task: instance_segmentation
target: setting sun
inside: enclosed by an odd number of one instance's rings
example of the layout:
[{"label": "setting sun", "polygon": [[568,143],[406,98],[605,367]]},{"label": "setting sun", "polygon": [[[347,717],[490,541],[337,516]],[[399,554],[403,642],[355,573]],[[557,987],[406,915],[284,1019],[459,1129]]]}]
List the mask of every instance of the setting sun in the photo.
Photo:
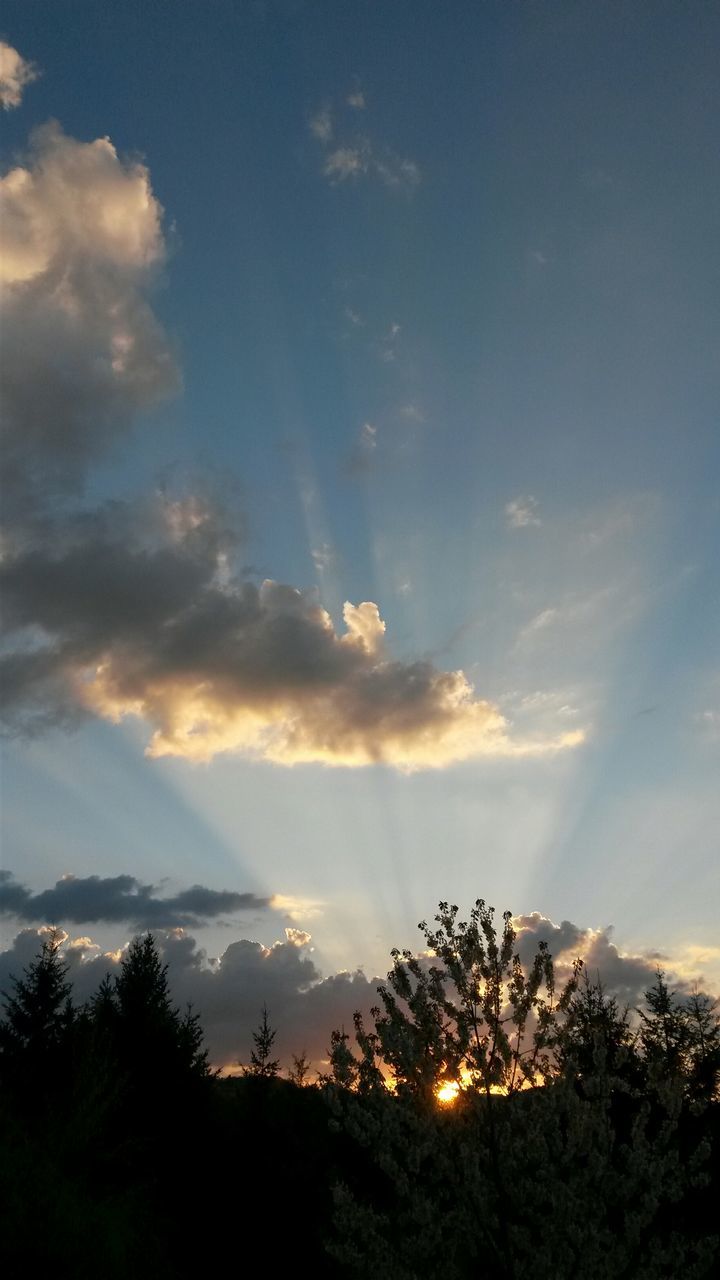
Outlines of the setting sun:
[{"label": "setting sun", "polygon": [[457,1099],[460,1091],[460,1085],[455,1081],[444,1081],[436,1090],[436,1098],[439,1103],[444,1106],[453,1105]]}]

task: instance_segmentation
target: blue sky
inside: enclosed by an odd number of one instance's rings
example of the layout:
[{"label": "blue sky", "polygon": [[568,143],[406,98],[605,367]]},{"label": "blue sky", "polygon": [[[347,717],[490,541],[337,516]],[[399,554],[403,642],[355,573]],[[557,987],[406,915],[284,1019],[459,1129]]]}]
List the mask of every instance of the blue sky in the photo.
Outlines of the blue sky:
[{"label": "blue sky", "polygon": [[[9,3],[1,36],[38,71],[3,113],[2,164],[10,203],[7,311],[11,459],[8,546],[10,731],[3,763],[3,866],[36,893],[65,875],[132,876],[174,892],[194,884],[276,898],[269,912],[205,920],[194,932],[213,955],[241,934],[270,945],[285,926],[311,932],[319,969],[385,971],[390,945],[414,945],[416,924],[442,897],[468,905],[475,897],[596,930],[612,924],[621,950],[666,952],[680,975],[717,973],[720,692],[718,321],[717,9],[710,5],[338,3]],[[108,948],[126,941],[128,927],[100,920],[88,931]],[[18,655],[45,655],[19,674]],[[371,607],[343,618],[344,602]],[[51,118],[59,129],[29,140]]]}]

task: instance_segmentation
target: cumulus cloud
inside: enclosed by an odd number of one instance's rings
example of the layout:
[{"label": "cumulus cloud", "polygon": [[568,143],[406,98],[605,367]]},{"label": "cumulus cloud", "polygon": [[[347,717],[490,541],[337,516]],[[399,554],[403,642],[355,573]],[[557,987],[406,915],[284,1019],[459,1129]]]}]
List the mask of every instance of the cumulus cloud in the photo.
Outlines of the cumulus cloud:
[{"label": "cumulus cloud", "polygon": [[[2,179],[3,299],[2,382],[5,466],[3,547],[0,568],[4,607],[0,663],[5,721],[11,731],[36,732],[94,715],[113,721],[136,715],[150,726],[149,754],[207,761],[220,752],[236,751],[286,765],[309,762],[354,766],[383,763],[411,771],[484,755],[536,755],[577,745],[581,731],[537,738],[517,737],[497,706],[477,696],[463,671],[442,671],[428,661],[394,659],[385,645],[385,625],[374,602],[345,603],[343,628],[338,629],[314,593],[268,580],[259,587],[235,571],[233,538],[222,509],[193,495],[107,503],[93,511],[69,511],[68,499],[83,488],[88,468],[126,433],[136,413],[176,386],[178,376],[164,335],[146,301],[146,290],[165,254],[161,211],[143,163],[121,159],[108,138],[79,143],[53,123],[35,133],[28,159]],[[393,324],[387,341],[395,341],[400,326]],[[368,423],[365,452],[375,439]]]},{"label": "cumulus cloud", "polygon": [[[351,1027],[354,1010],[360,1010],[369,1021],[371,1007],[377,1003],[378,976],[368,978],[361,970],[336,972],[323,977],[309,952],[310,935],[301,929],[286,929],[285,941],[269,946],[247,939],[232,941],[219,958],[211,958],[183,928],[157,929],[154,934],[168,971],[172,998],[181,1009],[190,1003],[200,1015],[212,1064],[221,1067],[247,1061],[264,1003],[268,1007],[270,1024],[278,1030],[277,1050],[284,1066],[289,1068],[292,1054],[304,1050],[315,1065],[327,1060],[330,1032],[338,1026]],[[573,958],[582,955],[593,979],[599,975],[607,993],[633,1008],[642,1005],[644,992],[653,985],[659,961],[663,963],[671,985],[681,993],[692,990],[687,963],[692,957],[682,954],[676,969],[670,956],[624,954],[611,941],[609,931],[584,928],[565,920],[559,925],[538,913],[514,917],[520,956],[529,965],[541,939],[548,943],[560,983],[569,973]],[[87,936],[72,939],[60,931],[77,1003],[92,996],[105,974],[118,973],[125,949],[105,953]],[[18,976],[37,954],[48,928],[21,930],[8,950],[0,953],[0,992],[9,992],[11,975]]]},{"label": "cumulus cloud", "polygon": [[11,46],[4,41],[0,40],[0,103],[5,110],[18,107],[21,102],[24,88],[38,77],[38,70],[32,63],[26,60]]},{"label": "cumulus cloud", "polygon": [[[567,981],[575,958],[582,959],[591,981],[600,979],[608,994],[615,996],[621,1005],[637,1006],[642,1003],[644,994],[654,983],[659,964],[670,971],[673,984],[682,991],[689,989],[687,968],[680,956],[675,964],[672,957],[657,953],[632,955],[624,952],[612,941],[612,927],[601,929],[583,928],[564,920],[559,925],[537,912],[512,918],[517,934],[517,951],[524,964],[530,963],[540,941],[546,942],[554,959],[556,975],[561,982]],[[692,977],[699,976],[696,967]]]},{"label": "cumulus cloud", "polygon": [[[127,922],[138,928],[196,928],[212,919],[242,911],[268,909],[272,899],[226,890],[219,891],[197,884],[172,896],[159,896],[154,885],[141,883],[131,875],[77,877],[66,874],[52,888],[34,894],[8,871],[0,871],[0,915],[27,921],[71,923]],[[75,939],[73,946],[81,946],[84,951],[92,947],[91,939]]]},{"label": "cumulus cloud", "polygon": [[83,143],[69,137],[53,122],[34,133],[28,159],[7,172],[0,182],[0,258],[3,287],[1,377],[6,518],[26,506],[29,497],[81,488],[87,464],[101,456],[130,423],[132,415],[175,388],[179,377],[165,337],[143,294],[163,256],[162,211],[151,190],[148,171],[142,163],[122,161],[108,138]]},{"label": "cumulus cloud", "polygon": [[[247,1063],[263,1005],[267,1006],[271,1024],[279,1030],[276,1046],[285,1066],[290,1066],[292,1053],[306,1052],[310,1060],[318,1065],[327,1058],[331,1030],[342,1025],[351,1026],[354,1011],[359,1008],[367,1014],[374,1001],[379,978],[368,979],[361,971],[336,973],[324,978],[308,953],[309,936],[293,929],[285,940],[269,947],[247,939],[234,940],[217,959],[211,959],[191,935],[180,928],[153,931],[163,962],[167,964],[172,999],[181,1010],[190,1004],[199,1012],[211,1061],[216,1066],[234,1066],[239,1060]],[[68,944],[68,935],[62,931],[63,951],[78,1004],[92,997],[105,974],[118,974],[126,949],[106,953],[85,937]],[[48,929],[25,929],[18,934],[10,948],[0,954],[0,993],[11,990],[11,976],[19,976],[38,953]]]},{"label": "cumulus cloud", "polygon": [[542,525],[537,513],[539,504],[533,496],[528,495],[516,498],[508,502],[505,507],[506,520],[509,527],[516,529]]},{"label": "cumulus cloud", "polygon": [[207,761],[220,752],[238,751],[288,765],[306,761],[345,766],[384,763],[407,769],[438,766],[475,756],[539,754],[576,745],[583,739],[580,731],[537,740],[515,738],[498,707],[476,696],[463,671],[444,672],[427,661],[397,661],[385,651],[385,625],[374,602],[344,605],[344,631],[338,632],[314,594],[267,580],[260,586],[221,575],[221,543],[211,515],[164,545],[149,546],[127,534],[121,542],[111,536],[112,513],[58,532],[53,544],[28,542],[0,563],[0,585],[5,601],[6,650],[0,662],[5,692],[5,715],[12,728],[30,730],[91,713],[116,722],[129,714],[143,718],[153,729],[147,754]]}]

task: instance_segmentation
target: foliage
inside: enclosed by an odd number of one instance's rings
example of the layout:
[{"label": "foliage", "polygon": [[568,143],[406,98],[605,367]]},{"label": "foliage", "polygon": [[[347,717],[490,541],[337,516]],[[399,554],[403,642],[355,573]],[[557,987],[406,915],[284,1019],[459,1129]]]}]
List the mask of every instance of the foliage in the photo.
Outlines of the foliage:
[{"label": "foliage", "polygon": [[[369,1153],[378,1172],[371,1192],[347,1178],[337,1183],[334,1254],[353,1275],[391,1274],[400,1280],[444,1280],[480,1274],[514,1278],[529,1270],[558,1279],[708,1275],[717,1242],[706,1228],[688,1230],[688,1215],[706,1180],[707,1144],[688,1139],[689,1075],[652,1072],[629,1013],[576,963],[571,979],[557,995],[551,956],[543,945],[526,971],[517,956],[510,912],[497,932],[492,910],[478,899],[467,923],[457,922],[457,908],[441,902],[435,931],[420,923],[429,955],[396,950],[370,1034],[355,1020],[360,1057],[349,1063],[347,1037],[336,1032],[334,1046],[343,1052],[343,1071],[326,1090],[335,1125]],[[361,1064],[389,1067],[396,1089],[360,1088]],[[656,1008],[651,998],[644,1028],[646,1045],[655,1044],[667,1000]],[[454,1106],[443,1110],[437,1103],[438,1086],[448,1079],[463,1083]],[[717,1026],[704,1004],[699,1011],[708,1045]]]},{"label": "foliage", "polygon": [[305,1086],[310,1070],[311,1064],[304,1049],[300,1055],[292,1054],[293,1065],[289,1072],[288,1077],[291,1082],[299,1087]]},{"label": "foliage", "polygon": [[[717,1259],[717,1240],[709,1233],[720,1182],[720,1108],[717,1097],[720,1020],[708,996],[673,994],[660,972],[637,1022],[579,965],[558,992],[547,947],[522,966],[509,912],[496,930],[493,911],[477,901],[466,925],[442,902],[433,929],[422,923],[424,953],[396,952],[371,1023],[355,1014],[353,1033],[333,1031],[323,1088],[306,1088],[308,1056],[296,1055],[290,1081],[282,1080],[273,1053],[276,1035],[264,1006],[247,1077],[223,1081],[209,1076],[198,1016],[172,1005],[168,974],[150,934],[131,944],[116,977],[107,976],[85,1009],[74,1010],[57,938],[48,942],[7,996],[0,1031],[0,1270],[74,1274],[86,1263],[105,1276],[189,1277],[225,1261],[227,1224],[241,1202],[251,1223],[281,1219],[287,1228],[274,1245],[278,1271],[296,1265],[296,1241],[303,1238],[305,1268],[318,1277],[393,1276],[394,1280],[516,1280],[528,1272],[555,1280],[710,1279]],[[196,1176],[195,1171],[217,1169],[242,1148],[253,1158],[238,1162],[232,1179]],[[454,1079],[462,1084],[453,1106],[438,1105],[437,1085]]]},{"label": "foliage", "polygon": [[394,963],[386,983],[377,988],[383,1007],[372,1010],[375,1021],[374,1041],[370,1041],[363,1029],[358,1037],[364,1062],[377,1056],[389,1067],[398,1089],[429,1096],[443,1080],[460,1081],[474,1088],[511,1093],[547,1079],[552,1070],[556,1015],[565,1012],[577,987],[579,963],[570,981],[557,994],[552,960],[543,941],[527,973],[515,951],[516,936],[510,912],[505,912],[500,936],[494,924],[494,911],[480,899],[475,903],[468,922],[457,922],[458,908],[441,901],[434,931],[423,921],[419,926],[425,938],[426,955],[418,956],[407,950],[392,950]]},{"label": "foliage", "polygon": [[6,994],[3,1004],[5,1017],[0,1024],[0,1079],[24,1095],[33,1095],[37,1105],[40,1097],[56,1090],[60,1077],[65,1077],[67,1060],[62,1053],[68,1047],[76,1016],[70,997],[71,985],[67,979],[67,966],[62,960],[60,950],[63,935],[54,929],[43,940],[40,953],[29,965],[24,977],[11,979],[15,994]]},{"label": "foliage", "polygon": [[253,1033],[254,1048],[251,1053],[251,1061],[250,1066],[243,1069],[246,1075],[269,1079],[273,1079],[278,1076],[280,1065],[279,1059],[271,1059],[270,1055],[277,1033],[276,1029],[271,1029],[269,1024],[267,1007],[263,1005],[262,1018],[257,1031]]}]

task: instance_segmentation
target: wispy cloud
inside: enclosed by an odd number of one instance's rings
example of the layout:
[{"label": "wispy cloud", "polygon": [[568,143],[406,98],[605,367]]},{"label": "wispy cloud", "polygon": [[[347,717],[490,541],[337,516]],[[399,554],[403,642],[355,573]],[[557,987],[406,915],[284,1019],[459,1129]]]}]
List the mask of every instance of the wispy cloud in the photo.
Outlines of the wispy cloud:
[{"label": "wispy cloud", "polygon": [[[421,180],[420,168],[414,160],[400,155],[391,148],[370,138],[366,133],[359,135],[350,128],[338,128],[336,121],[337,112],[327,103],[309,119],[309,130],[324,151],[323,174],[334,185],[369,177],[374,177],[390,188],[412,190]],[[358,88],[347,96],[343,105],[354,112],[366,109],[366,101],[362,91]]]},{"label": "wispy cloud", "polygon": [[326,156],[323,171],[324,175],[334,182],[344,182],[351,178],[367,174],[370,170],[372,155],[369,144],[363,140],[352,146],[347,145],[336,148]]},{"label": "wispy cloud", "polygon": [[333,134],[333,123],[331,110],[329,106],[325,106],[319,110],[310,118],[309,127],[312,134],[322,143],[326,144],[330,142]]},{"label": "wispy cloud", "polygon": [[22,57],[18,51],[4,41],[0,40],[0,103],[5,110],[17,107],[21,104],[24,88],[38,78],[39,72],[35,65]]},{"label": "wispy cloud", "polygon": [[537,499],[530,495],[526,495],[510,500],[505,507],[505,516],[508,527],[516,529],[540,526],[542,522],[538,514],[539,505]]},{"label": "wispy cloud", "polygon": [[311,554],[316,570],[320,573],[326,572],[335,562],[336,558],[336,554],[333,547],[328,542],[324,542],[319,546],[312,549]]}]

